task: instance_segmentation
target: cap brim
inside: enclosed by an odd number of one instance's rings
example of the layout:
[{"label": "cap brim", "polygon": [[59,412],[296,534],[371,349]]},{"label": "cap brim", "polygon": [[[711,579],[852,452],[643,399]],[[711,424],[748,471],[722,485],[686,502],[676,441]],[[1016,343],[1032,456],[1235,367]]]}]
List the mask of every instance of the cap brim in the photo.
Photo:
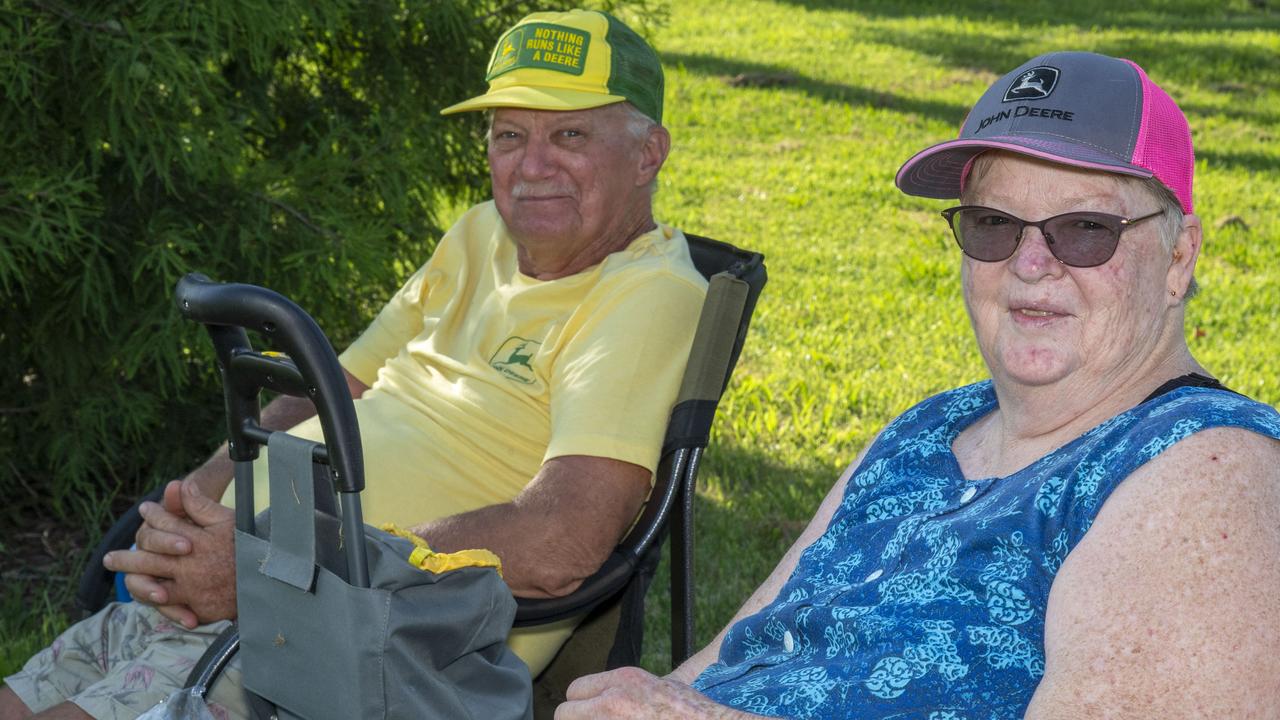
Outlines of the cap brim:
[{"label": "cap brim", "polygon": [[565,111],[589,109],[625,101],[626,97],[558,88],[530,86],[520,86],[493,90],[485,94],[453,105],[442,110],[442,115],[492,108],[509,107],[558,111]]},{"label": "cap brim", "polygon": [[911,195],[940,199],[959,198],[964,171],[972,159],[979,154],[991,150],[1001,150],[1075,167],[1149,178],[1154,174],[1149,170],[1120,160],[1095,148],[1059,140],[1049,140],[1030,137],[993,136],[981,139],[963,139],[944,142],[921,151],[906,162],[897,173],[895,183],[900,190]]}]

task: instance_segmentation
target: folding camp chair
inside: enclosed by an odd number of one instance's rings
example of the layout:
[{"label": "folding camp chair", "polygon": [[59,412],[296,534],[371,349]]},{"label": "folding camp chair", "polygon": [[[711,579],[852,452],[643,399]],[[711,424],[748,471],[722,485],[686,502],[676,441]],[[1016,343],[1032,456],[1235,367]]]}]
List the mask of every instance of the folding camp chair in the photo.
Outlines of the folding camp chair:
[{"label": "folding camp chair", "polygon": [[[715,240],[689,235],[689,245],[694,264],[710,283],[684,379],[666,434],[654,488],[639,520],[602,566],[571,595],[548,599],[519,599],[515,625],[534,625],[586,614],[588,619],[539,679],[534,706],[542,705],[541,715],[560,701],[569,682],[581,674],[639,662],[642,633],[644,596],[658,562],[661,542],[669,527],[675,536],[671,549],[672,665],[678,665],[692,653],[693,633],[692,600],[692,504],[699,461],[708,441],[715,410],[741,351],[755,304],[767,278],[762,256]],[[87,613],[99,608],[113,595],[112,575],[101,569],[101,558],[106,552],[128,546],[140,522],[136,506],[104,536],[81,580],[77,602]],[[193,670],[190,681],[204,688],[235,650],[230,636]]]},{"label": "folding camp chair", "polygon": [[639,663],[643,633],[644,599],[659,560],[661,544],[668,529],[673,536],[670,553],[671,661],[674,669],[692,654],[694,638],[693,603],[693,501],[700,459],[707,444],[718,403],[739,357],[756,303],[768,276],[761,255],[704,237],[687,235],[693,263],[710,283],[682,384],[668,425],[653,490],[639,520],[598,571],[570,595],[547,599],[518,598],[516,626],[538,624],[586,614],[584,622],[534,683],[534,718],[549,718],[555,706],[562,702],[569,682],[585,674]]}]

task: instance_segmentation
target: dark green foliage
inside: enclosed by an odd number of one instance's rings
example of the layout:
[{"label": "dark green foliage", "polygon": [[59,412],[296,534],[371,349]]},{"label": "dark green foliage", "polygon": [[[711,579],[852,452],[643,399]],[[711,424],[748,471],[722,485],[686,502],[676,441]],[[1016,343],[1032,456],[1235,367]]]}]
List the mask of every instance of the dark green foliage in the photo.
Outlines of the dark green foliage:
[{"label": "dark green foliage", "polygon": [[216,280],[260,283],[285,293],[311,312],[339,348],[354,338],[407,273],[426,259],[447,218],[438,215],[444,205],[483,197],[487,181],[481,115],[440,117],[438,109],[481,91],[490,48],[502,30],[531,9],[531,3],[494,0],[111,0],[0,0],[0,343],[0,488],[9,522],[36,505],[88,520],[115,493],[130,495],[158,480],[179,475],[206,455],[222,436],[220,401],[207,340],[198,326],[181,320],[169,299],[177,278],[194,269]]}]

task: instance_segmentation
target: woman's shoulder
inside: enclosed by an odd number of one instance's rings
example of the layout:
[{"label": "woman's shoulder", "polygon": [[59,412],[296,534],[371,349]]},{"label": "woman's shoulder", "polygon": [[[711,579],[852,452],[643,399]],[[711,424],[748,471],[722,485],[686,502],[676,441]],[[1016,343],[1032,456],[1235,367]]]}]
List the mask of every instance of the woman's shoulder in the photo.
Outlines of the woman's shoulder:
[{"label": "woman's shoulder", "polygon": [[1223,468],[1231,467],[1230,474],[1239,481],[1247,481],[1250,477],[1280,479],[1280,414],[1275,407],[1221,387],[1215,388],[1187,385],[1147,400],[1129,413],[1137,417],[1133,434],[1144,441],[1139,450],[1150,462],[1136,468],[1133,474],[1135,479],[1150,474],[1187,480],[1220,475]]},{"label": "woman's shoulder", "polygon": [[1252,476],[1280,478],[1280,413],[1274,407],[1228,390],[1197,387],[1182,387],[1147,403],[1144,421],[1166,429],[1163,439],[1148,441],[1150,455],[1162,454],[1161,463],[1144,468],[1164,475],[1173,466],[1180,477],[1192,477],[1215,474],[1223,467],[1231,464],[1233,475],[1242,480]]},{"label": "woman's shoulder", "polygon": [[1166,447],[1197,432],[1213,428],[1233,428],[1240,432],[1250,432],[1274,439],[1280,439],[1280,413],[1274,407],[1226,389],[1191,386],[1183,386],[1144,402],[1126,414],[1133,417],[1137,429],[1166,433]]},{"label": "woman's shoulder", "polygon": [[[1066,486],[1053,495],[1061,501],[1047,504],[1046,510],[1065,511],[1076,528],[1087,528],[1102,505],[1119,486],[1141,486],[1148,477],[1184,480],[1199,478],[1215,471],[1214,463],[1232,457],[1232,462],[1249,463],[1250,454],[1260,459],[1256,471],[1276,473],[1280,463],[1280,415],[1273,407],[1226,390],[1186,386],[1148,400],[1095,427],[1076,441],[1052,453],[1032,467],[1037,477],[1060,477]],[[1214,448],[1222,448],[1218,460],[1210,461]]]}]

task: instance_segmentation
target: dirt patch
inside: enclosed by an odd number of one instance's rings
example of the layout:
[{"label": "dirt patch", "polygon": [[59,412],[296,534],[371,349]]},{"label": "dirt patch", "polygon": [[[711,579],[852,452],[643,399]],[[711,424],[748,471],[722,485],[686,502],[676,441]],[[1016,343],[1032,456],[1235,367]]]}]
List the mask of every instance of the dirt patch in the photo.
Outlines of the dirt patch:
[{"label": "dirt patch", "polygon": [[[6,517],[0,517],[0,522],[5,528],[0,534],[0,585],[8,596],[16,591],[25,600],[46,599],[73,616],[79,615],[73,606],[73,598],[89,554],[98,542],[105,528],[92,527],[76,520],[58,517],[51,513],[43,515],[26,504],[23,511],[12,507]],[[121,515],[133,504],[125,500],[119,500],[113,504],[113,518]],[[41,608],[43,601],[28,606]]]},{"label": "dirt patch", "polygon": [[25,599],[32,599],[42,594],[68,611],[82,567],[90,548],[88,534],[84,528],[68,527],[52,518],[40,518],[27,522],[19,529],[5,533],[1,541],[4,550],[0,554],[0,583],[10,592],[19,589]]}]

